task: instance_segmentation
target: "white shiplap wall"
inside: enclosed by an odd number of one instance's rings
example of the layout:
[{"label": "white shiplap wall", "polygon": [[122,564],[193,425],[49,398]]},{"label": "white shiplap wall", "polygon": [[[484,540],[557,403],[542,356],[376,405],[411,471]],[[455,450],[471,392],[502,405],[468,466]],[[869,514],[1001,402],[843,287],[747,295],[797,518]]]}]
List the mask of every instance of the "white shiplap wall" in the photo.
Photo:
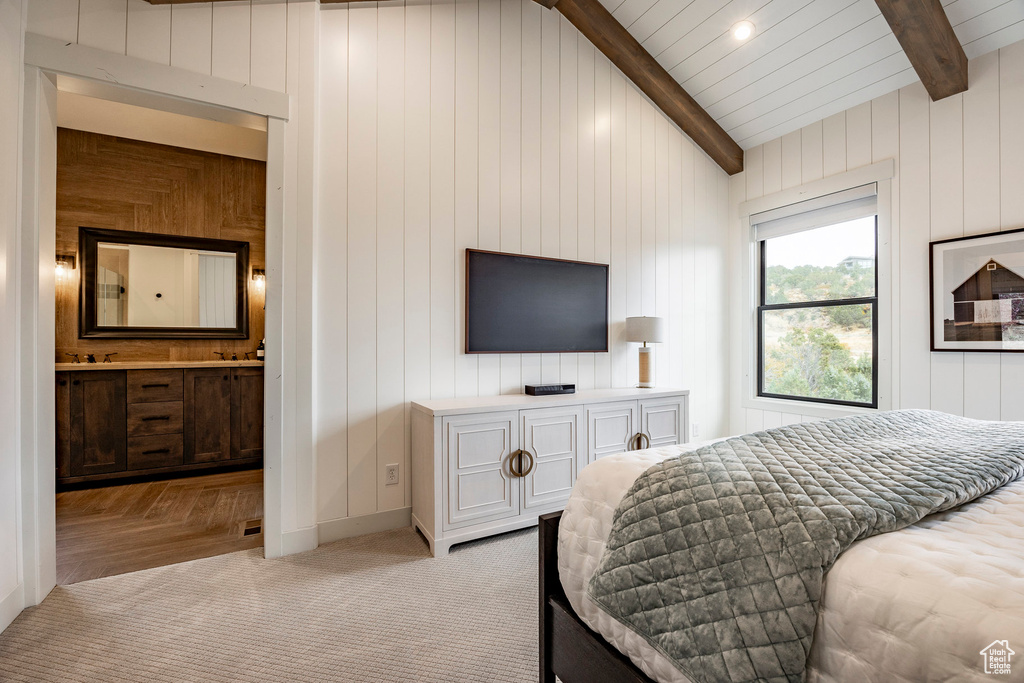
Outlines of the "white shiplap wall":
[{"label": "white shiplap wall", "polygon": [[[302,2],[292,2],[292,14],[286,3],[279,0],[240,0],[236,2],[201,3],[180,5],[151,5],[144,0],[29,0],[28,31],[104,50],[278,91],[286,91],[287,39],[288,23],[300,19],[293,13]],[[311,12],[315,4],[307,2]]]},{"label": "white shiplap wall", "polygon": [[[1021,354],[961,353],[930,353],[928,243],[935,240],[1024,227],[1024,130],[1019,113],[1024,105],[1024,41],[970,60],[970,89],[965,93],[932,103],[920,82],[850,109],[748,151],[745,171],[730,180],[732,210],[741,202],[888,158],[897,159],[897,173],[892,186],[892,301],[888,302],[893,334],[893,408],[928,408],[981,419],[1024,420],[1024,358]],[[739,383],[734,381],[732,431],[751,431],[800,420],[800,404],[794,403],[790,413],[743,408]],[[734,254],[739,254],[742,227],[734,225]],[[746,350],[735,340],[732,360],[739,362]]]},{"label": "white shiplap wall", "polygon": [[[707,434],[725,433],[727,419],[726,296],[728,180],[724,173],[688,140],[564,19],[529,0],[408,0],[404,3],[360,3],[321,10],[320,191],[317,254],[317,472],[320,521],[359,516],[410,506],[408,400],[521,392],[524,383],[575,381],[581,389],[630,385],[636,381],[636,348],[622,340],[626,315],[659,315],[668,318],[672,337],[657,349],[659,383],[692,388],[692,416]],[[611,263],[612,353],[604,354],[466,356],[463,352],[464,249],[470,247]],[[384,486],[385,465],[401,463],[404,486]]]},{"label": "white shiplap wall", "polygon": [[[669,319],[673,340],[658,349],[659,382],[693,389],[693,416],[707,434],[723,432],[727,421],[725,329],[727,179],[721,170],[653,108],[568,22],[528,0],[370,2],[319,10],[314,3],[251,1],[152,6],[142,0],[31,0],[28,31],[296,95],[287,131],[286,224],[285,249],[298,266],[286,292],[286,327],[309,332],[285,361],[296,382],[285,388],[286,420],[297,435],[283,471],[284,529],[410,506],[407,403],[418,398],[519,392],[526,382],[575,381],[583,388],[635,383],[635,349],[621,340],[625,315],[663,315]],[[461,354],[463,251],[467,246],[612,263],[613,352],[609,354],[469,356]],[[404,486],[383,486],[384,465],[402,463]],[[311,378],[297,371],[303,358],[314,358]]]}]

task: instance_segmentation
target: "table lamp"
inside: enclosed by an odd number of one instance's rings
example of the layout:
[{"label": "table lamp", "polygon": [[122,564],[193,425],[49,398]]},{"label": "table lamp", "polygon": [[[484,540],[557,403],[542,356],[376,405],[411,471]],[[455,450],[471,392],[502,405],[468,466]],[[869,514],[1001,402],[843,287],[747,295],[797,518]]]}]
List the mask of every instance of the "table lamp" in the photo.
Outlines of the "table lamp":
[{"label": "table lamp", "polygon": [[627,317],[626,322],[626,333],[627,341],[644,343],[639,349],[639,388],[654,388],[651,348],[646,343],[660,343],[664,341],[664,321],[661,317]]}]

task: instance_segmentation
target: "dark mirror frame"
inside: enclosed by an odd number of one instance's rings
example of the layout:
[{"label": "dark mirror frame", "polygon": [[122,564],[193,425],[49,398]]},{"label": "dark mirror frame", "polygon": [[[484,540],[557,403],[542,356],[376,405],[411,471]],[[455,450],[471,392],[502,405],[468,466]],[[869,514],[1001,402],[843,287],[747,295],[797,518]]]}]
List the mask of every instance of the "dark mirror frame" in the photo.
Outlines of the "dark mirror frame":
[{"label": "dark mirror frame", "polygon": [[[247,281],[249,270],[249,243],[245,242],[115,230],[79,227],[79,252],[81,279],[79,309],[80,313],[79,338],[163,339],[248,339],[249,310]],[[236,327],[229,328],[98,326],[95,291],[97,275],[97,249],[100,243],[128,244],[225,252],[236,255]]]}]

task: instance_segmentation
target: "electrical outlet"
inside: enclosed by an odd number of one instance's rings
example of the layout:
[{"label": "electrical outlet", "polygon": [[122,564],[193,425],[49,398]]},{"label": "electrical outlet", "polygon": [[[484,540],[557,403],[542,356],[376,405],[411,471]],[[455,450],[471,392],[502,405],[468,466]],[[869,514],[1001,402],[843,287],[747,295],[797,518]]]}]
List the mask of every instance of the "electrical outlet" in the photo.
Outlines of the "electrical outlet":
[{"label": "electrical outlet", "polygon": [[695,438],[699,437],[699,424],[697,423],[692,423],[691,428],[691,435],[694,439]]},{"label": "electrical outlet", "polygon": [[386,466],[386,470],[385,485],[395,485],[399,483],[399,464],[390,464]]}]

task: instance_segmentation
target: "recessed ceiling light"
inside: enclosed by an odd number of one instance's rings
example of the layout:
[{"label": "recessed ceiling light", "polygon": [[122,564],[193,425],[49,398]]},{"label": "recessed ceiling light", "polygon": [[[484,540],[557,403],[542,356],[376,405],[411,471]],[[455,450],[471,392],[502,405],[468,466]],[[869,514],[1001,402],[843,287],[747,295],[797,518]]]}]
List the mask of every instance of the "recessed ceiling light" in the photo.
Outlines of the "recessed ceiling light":
[{"label": "recessed ceiling light", "polygon": [[733,35],[737,40],[744,41],[753,35],[755,28],[752,22],[744,20],[737,23],[732,27],[732,31]]}]

